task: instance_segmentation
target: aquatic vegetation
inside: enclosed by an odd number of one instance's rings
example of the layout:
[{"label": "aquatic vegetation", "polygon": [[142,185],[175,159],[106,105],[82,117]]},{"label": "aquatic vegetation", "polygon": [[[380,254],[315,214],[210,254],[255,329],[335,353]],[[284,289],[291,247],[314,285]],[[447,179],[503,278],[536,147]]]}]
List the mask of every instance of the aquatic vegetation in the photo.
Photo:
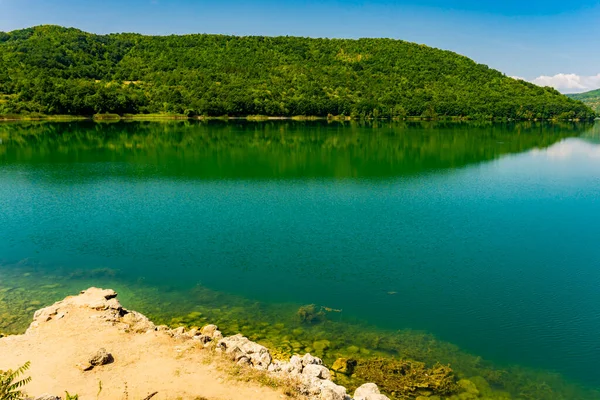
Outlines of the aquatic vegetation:
[{"label": "aquatic vegetation", "polygon": [[324,321],[326,316],[324,310],[321,308],[317,308],[317,306],[313,304],[309,305],[302,306],[297,310],[297,315],[302,323],[306,323],[311,324],[322,322]]},{"label": "aquatic vegetation", "polygon": [[436,395],[441,396],[449,396],[459,392],[460,387],[457,383],[453,370],[448,366],[437,364],[428,369],[424,363],[410,360],[401,360],[377,358],[378,359],[363,360],[359,361],[355,369],[355,375],[364,381],[376,383],[381,390],[396,399],[413,398],[421,395],[426,396]]},{"label": "aquatic vegetation", "polygon": [[27,363],[15,370],[0,371],[0,400],[21,400],[25,396],[21,389],[31,381],[31,377],[28,377],[18,380],[30,367],[30,362]]}]

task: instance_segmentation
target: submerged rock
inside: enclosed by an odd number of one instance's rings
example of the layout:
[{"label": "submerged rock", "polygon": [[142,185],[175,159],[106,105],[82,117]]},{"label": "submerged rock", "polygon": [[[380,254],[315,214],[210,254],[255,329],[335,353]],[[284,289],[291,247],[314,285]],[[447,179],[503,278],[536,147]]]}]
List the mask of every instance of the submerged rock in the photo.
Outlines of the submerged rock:
[{"label": "submerged rock", "polygon": [[351,375],[354,371],[354,369],[357,365],[357,361],[355,360],[343,358],[338,358],[334,363],[332,367],[333,370],[340,373],[347,375]]}]

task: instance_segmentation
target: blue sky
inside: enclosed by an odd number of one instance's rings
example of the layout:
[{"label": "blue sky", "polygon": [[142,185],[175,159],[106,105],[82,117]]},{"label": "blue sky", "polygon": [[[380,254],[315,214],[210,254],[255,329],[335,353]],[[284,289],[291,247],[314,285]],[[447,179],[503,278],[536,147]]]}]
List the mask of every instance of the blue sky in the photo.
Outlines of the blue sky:
[{"label": "blue sky", "polygon": [[42,24],[56,24],[75,27],[95,33],[121,32],[125,31],[149,34],[198,33],[217,33],[247,35],[293,35],[317,37],[388,37],[412,41],[458,52],[512,76],[517,76],[537,83],[554,86],[565,93],[600,88],[600,0],[573,0],[569,2],[553,0],[497,0],[493,1],[475,0],[446,1],[438,0],[376,0],[372,1],[310,0],[285,1],[265,0],[254,1],[150,0],[0,0],[0,30],[7,31]]}]

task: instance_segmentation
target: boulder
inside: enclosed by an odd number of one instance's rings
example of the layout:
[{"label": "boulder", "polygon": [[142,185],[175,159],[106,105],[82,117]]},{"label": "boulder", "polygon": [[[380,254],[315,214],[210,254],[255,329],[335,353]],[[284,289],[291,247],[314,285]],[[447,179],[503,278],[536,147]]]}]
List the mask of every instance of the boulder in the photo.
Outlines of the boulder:
[{"label": "boulder", "polygon": [[157,329],[156,325],[150,321],[147,317],[140,313],[135,311],[127,311],[125,315],[121,319],[122,322],[128,325],[128,329],[133,332],[138,333],[143,333],[151,331],[156,331]]},{"label": "boulder", "polygon": [[177,328],[171,330],[172,335],[175,336],[184,336],[186,331],[185,328],[186,327],[181,326]]},{"label": "boulder", "polygon": [[206,335],[201,335],[203,334],[195,336],[194,335],[193,339],[202,343],[202,344],[206,344],[211,342],[212,340],[212,338]]},{"label": "boulder", "polygon": [[301,373],[303,370],[303,365],[302,358],[301,358],[297,355],[293,355],[290,359],[289,366],[290,364],[291,371],[298,373]]},{"label": "boulder", "polygon": [[270,353],[267,348],[249,340],[249,339],[240,334],[228,337],[227,337],[220,340],[217,345],[217,348],[229,355],[237,362],[244,356],[248,358],[253,367],[260,370],[267,370],[272,360]]},{"label": "boulder", "polygon": [[327,380],[322,380],[320,390],[320,395],[319,399],[324,400],[347,400],[346,388],[342,386],[336,384],[331,381]]},{"label": "boulder", "polygon": [[309,352],[302,357],[302,365],[305,367],[312,364],[319,365],[323,365],[323,361],[319,358],[312,356]]},{"label": "boulder", "polygon": [[389,400],[388,397],[381,394],[376,384],[372,383],[367,383],[357,388],[354,394],[354,400]]},{"label": "boulder", "polygon": [[321,379],[327,379],[327,380],[331,379],[331,375],[329,370],[324,366],[322,365],[310,364],[303,368],[302,374],[304,375],[311,376]]},{"label": "boulder", "polygon": [[275,361],[269,366],[268,371],[273,373],[291,375],[296,375],[301,374],[303,370],[302,359],[296,355],[291,357],[290,362]]},{"label": "boulder", "polygon": [[202,328],[201,330],[201,334],[208,336],[212,338],[214,334],[214,333],[218,331],[218,327],[215,325],[210,324],[212,325],[207,325]]}]

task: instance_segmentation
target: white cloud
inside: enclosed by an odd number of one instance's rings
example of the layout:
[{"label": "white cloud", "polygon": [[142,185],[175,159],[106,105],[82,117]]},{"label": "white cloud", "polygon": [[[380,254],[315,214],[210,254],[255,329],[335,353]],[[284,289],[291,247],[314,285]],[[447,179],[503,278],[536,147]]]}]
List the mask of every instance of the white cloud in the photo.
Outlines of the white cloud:
[{"label": "white cloud", "polygon": [[600,88],[600,74],[593,76],[582,76],[575,74],[567,74],[561,73],[553,76],[540,76],[530,81],[533,83],[540,86],[550,86],[564,93],[577,93],[584,92]]}]

